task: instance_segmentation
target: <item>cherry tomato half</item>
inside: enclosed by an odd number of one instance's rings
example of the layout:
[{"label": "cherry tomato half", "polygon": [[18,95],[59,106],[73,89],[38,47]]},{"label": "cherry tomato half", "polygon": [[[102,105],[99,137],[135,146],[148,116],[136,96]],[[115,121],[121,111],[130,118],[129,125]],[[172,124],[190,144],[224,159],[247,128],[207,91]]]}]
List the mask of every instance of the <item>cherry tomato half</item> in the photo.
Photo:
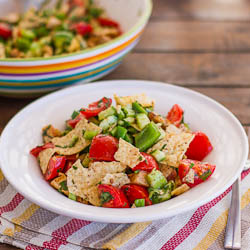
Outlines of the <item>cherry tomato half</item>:
[{"label": "cherry tomato half", "polygon": [[97,115],[102,111],[106,109],[111,106],[112,102],[112,99],[104,97],[98,101],[94,102],[90,104],[89,103],[88,109],[82,109],[80,112],[87,118],[89,118]]},{"label": "cherry tomato half", "polygon": [[72,28],[75,30],[76,30],[77,33],[83,36],[88,34],[92,32],[93,29],[91,25],[84,22],[80,22],[76,24],[74,24]]},{"label": "cherry tomato half", "polygon": [[102,161],[115,161],[114,156],[114,155],[118,149],[118,139],[112,136],[108,135],[98,135],[94,137],[91,144],[89,152],[89,157],[95,159],[93,160]]},{"label": "cherry tomato half", "polygon": [[190,144],[188,150],[186,151],[186,155],[188,159],[190,159],[202,161],[213,149],[213,147],[207,136],[207,135],[202,132],[196,132],[194,138]]},{"label": "cherry tomato half", "polygon": [[177,104],[175,104],[168,113],[167,117],[166,117],[168,121],[178,127],[179,127],[182,121],[183,117],[183,111],[181,107]]},{"label": "cherry tomato half", "polygon": [[50,160],[48,164],[47,171],[46,169],[45,175],[45,179],[47,180],[51,180],[58,176],[59,172],[63,172],[63,170],[65,166],[66,161],[66,157],[64,156],[53,156]]},{"label": "cherry tomato half", "polygon": [[98,20],[99,24],[102,26],[114,27],[119,28],[119,23],[113,20],[106,18],[99,17]]},{"label": "cherry tomato half", "polygon": [[30,154],[31,154],[36,157],[38,156],[40,152],[46,149],[50,148],[54,148],[54,147],[53,143],[47,143],[41,146],[38,146],[34,148],[31,150],[30,149]]},{"label": "cherry tomato half", "polygon": [[145,159],[145,161],[141,162],[134,167],[133,170],[134,171],[139,170],[148,171],[146,172],[151,172],[154,168],[158,170],[159,170],[159,168],[158,164],[152,155],[142,152],[141,153]]},{"label": "cherry tomato half", "polygon": [[118,188],[111,185],[101,184],[97,186],[99,187],[98,188],[101,200],[101,203],[103,207],[112,208],[129,208],[129,204],[127,199],[123,192]]},{"label": "cherry tomato half", "polygon": [[0,23],[0,37],[5,38],[3,39],[7,39],[12,36],[12,31],[9,25],[4,23]]},{"label": "cherry tomato half", "polygon": [[[178,170],[179,176],[182,182],[182,183],[186,183],[189,187],[193,187],[205,181],[210,178],[214,171],[216,167],[217,166],[198,161],[187,159],[183,159],[180,163]],[[190,171],[194,172],[192,173],[192,175]]]},{"label": "cherry tomato half", "polygon": [[152,201],[149,198],[149,194],[146,188],[142,186],[135,184],[127,184],[123,186],[122,185],[121,189],[125,194],[128,199],[129,203],[132,205],[136,199],[145,199],[145,205],[147,206],[152,205]]}]

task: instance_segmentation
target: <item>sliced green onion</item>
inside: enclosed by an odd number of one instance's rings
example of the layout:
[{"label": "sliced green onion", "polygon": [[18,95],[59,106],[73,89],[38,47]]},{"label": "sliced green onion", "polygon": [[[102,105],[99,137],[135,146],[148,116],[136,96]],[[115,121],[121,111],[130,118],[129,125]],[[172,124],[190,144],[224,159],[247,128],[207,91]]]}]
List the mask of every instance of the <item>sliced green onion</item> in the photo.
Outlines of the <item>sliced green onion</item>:
[{"label": "sliced green onion", "polygon": [[135,206],[138,207],[144,207],[145,205],[145,199],[136,199],[134,202]]}]

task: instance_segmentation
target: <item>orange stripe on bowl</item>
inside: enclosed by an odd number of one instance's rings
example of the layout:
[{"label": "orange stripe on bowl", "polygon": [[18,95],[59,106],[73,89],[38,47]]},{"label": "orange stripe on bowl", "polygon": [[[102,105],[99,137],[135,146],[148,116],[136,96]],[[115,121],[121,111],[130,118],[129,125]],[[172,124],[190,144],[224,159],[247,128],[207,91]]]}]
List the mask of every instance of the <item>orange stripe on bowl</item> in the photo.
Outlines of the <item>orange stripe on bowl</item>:
[{"label": "orange stripe on bowl", "polygon": [[76,60],[71,62],[56,63],[56,64],[49,65],[29,66],[0,66],[0,72],[3,73],[19,74],[36,73],[43,73],[56,71],[74,68],[76,67],[85,65],[96,62],[112,55],[118,52],[129,45],[131,43],[139,36],[141,32],[139,33],[138,33],[133,37],[129,40],[121,45],[113,49],[95,56],[83,59]]}]

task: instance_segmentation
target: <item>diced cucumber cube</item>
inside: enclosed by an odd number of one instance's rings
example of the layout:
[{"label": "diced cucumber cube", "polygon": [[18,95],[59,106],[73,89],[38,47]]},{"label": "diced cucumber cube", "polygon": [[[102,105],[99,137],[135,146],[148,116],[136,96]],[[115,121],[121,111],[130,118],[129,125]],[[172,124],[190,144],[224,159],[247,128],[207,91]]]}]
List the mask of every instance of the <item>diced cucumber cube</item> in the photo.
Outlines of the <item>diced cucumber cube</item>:
[{"label": "diced cucumber cube", "polygon": [[107,109],[102,111],[98,114],[98,118],[100,121],[103,120],[109,116],[116,114],[116,109],[112,106]]},{"label": "diced cucumber cube", "polygon": [[157,149],[157,150],[154,151],[150,154],[157,160],[155,161],[160,162],[166,159],[166,157],[165,153]]},{"label": "diced cucumber cube", "polygon": [[150,121],[147,115],[143,113],[140,113],[136,115],[136,122],[139,128],[142,129],[148,124],[150,123]]},{"label": "diced cucumber cube", "polygon": [[151,187],[155,189],[164,188],[162,187],[166,186],[167,182],[166,178],[164,176],[161,171],[154,169],[153,169],[150,174],[147,175],[146,178],[150,186]]},{"label": "diced cucumber cube", "polygon": [[111,126],[117,123],[117,119],[118,120],[116,116],[114,115],[110,115],[112,116],[109,116],[105,119],[101,121],[100,125],[99,123],[99,127],[100,127],[104,130],[106,130]]}]

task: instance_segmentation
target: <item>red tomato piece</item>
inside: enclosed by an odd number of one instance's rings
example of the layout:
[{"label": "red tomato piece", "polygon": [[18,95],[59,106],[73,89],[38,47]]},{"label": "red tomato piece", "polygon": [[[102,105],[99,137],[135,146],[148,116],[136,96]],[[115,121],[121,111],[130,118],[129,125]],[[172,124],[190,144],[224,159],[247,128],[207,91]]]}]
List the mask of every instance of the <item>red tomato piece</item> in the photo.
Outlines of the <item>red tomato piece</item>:
[{"label": "red tomato piece", "polygon": [[[181,161],[178,169],[179,169],[178,173],[182,183],[186,183],[189,187],[193,187],[205,181],[210,178],[214,171],[216,167],[216,166],[198,161],[187,159],[185,159]],[[192,179],[192,175],[190,174],[189,173],[191,169],[191,172],[193,169],[194,173],[194,177]],[[191,175],[187,178],[187,177],[186,177],[188,174]]]},{"label": "red tomato piece", "polygon": [[77,33],[83,36],[88,34],[92,32],[93,29],[91,25],[84,22],[80,22],[76,24],[74,24],[72,28],[75,30],[76,30]]},{"label": "red tomato piece", "polygon": [[145,160],[146,161],[141,162],[134,167],[133,170],[134,171],[139,170],[148,171],[146,172],[151,172],[154,168],[158,170],[159,170],[159,168],[158,164],[152,155],[142,152],[140,153],[144,156]]},{"label": "red tomato piece", "polygon": [[130,204],[132,205],[136,199],[145,199],[145,205],[147,206],[152,205],[152,201],[149,198],[149,194],[146,188],[142,186],[135,184],[127,184],[123,186],[122,185],[121,189],[125,194],[127,197]]},{"label": "red tomato piece", "polygon": [[93,160],[102,161],[115,161],[114,156],[114,155],[118,149],[118,139],[112,136],[108,135],[98,135],[94,137],[91,144],[89,152],[89,157],[95,159]]},{"label": "red tomato piece", "polygon": [[101,184],[97,186],[99,187],[98,188],[101,199],[101,202],[103,207],[112,208],[129,208],[129,204],[127,199],[123,192],[118,188],[111,185]]},{"label": "red tomato piece", "polygon": [[68,2],[71,8],[75,6],[80,6],[80,7],[84,6],[84,1],[82,0],[69,0]]},{"label": "red tomato piece", "polygon": [[119,28],[119,23],[111,19],[99,17],[98,20],[99,24],[102,26],[114,27]]},{"label": "red tomato piece", "polygon": [[66,161],[66,162],[63,172],[65,173],[73,166],[74,162],[70,161]]},{"label": "red tomato piece", "polygon": [[36,157],[38,156],[40,152],[46,149],[50,148],[54,148],[54,147],[53,143],[47,143],[41,146],[38,146],[34,148],[31,150],[30,149],[30,154],[31,154]]},{"label": "red tomato piece", "polygon": [[89,104],[88,109],[82,109],[80,112],[87,118],[89,118],[97,115],[102,111],[110,107],[112,103],[112,99],[104,97],[103,98],[96,102]]},{"label": "red tomato piece", "polygon": [[196,132],[194,138],[190,144],[188,150],[186,151],[186,155],[188,159],[190,159],[202,161],[213,149],[213,147],[207,135],[202,132]]},{"label": "red tomato piece", "polygon": [[65,156],[66,158],[66,162],[63,172],[66,173],[72,166],[77,159],[77,154],[72,155]]},{"label": "red tomato piece", "polygon": [[75,119],[71,119],[67,121],[67,123],[70,127],[75,128],[76,124],[81,120],[86,117],[81,113],[79,113],[79,114]]},{"label": "red tomato piece", "polygon": [[166,117],[168,121],[178,127],[179,127],[183,119],[183,111],[181,107],[177,104],[175,104],[168,113],[167,117]]},{"label": "red tomato piece", "polygon": [[4,23],[0,23],[0,37],[5,38],[3,39],[7,39],[12,36],[12,31],[9,25]]},{"label": "red tomato piece", "polygon": [[59,171],[60,172],[63,172],[63,170],[65,166],[66,161],[66,157],[64,156],[53,156],[50,160],[48,164],[48,167],[45,174],[45,179],[47,180],[51,180],[58,176]]}]

